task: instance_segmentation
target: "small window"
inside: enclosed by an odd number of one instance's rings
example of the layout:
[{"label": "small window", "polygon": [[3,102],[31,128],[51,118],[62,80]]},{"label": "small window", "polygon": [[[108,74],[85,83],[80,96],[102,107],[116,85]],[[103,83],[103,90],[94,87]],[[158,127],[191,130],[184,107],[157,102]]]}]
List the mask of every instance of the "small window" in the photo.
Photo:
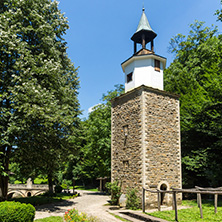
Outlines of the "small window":
[{"label": "small window", "polygon": [[124,168],[128,168],[129,166],[129,161],[128,160],[124,160],[123,163]]},{"label": "small window", "polygon": [[134,73],[129,73],[127,76],[127,82],[128,84],[131,80],[132,82],[132,74]]},{"label": "small window", "polygon": [[155,59],[155,71],[161,72],[160,71],[160,61]]}]

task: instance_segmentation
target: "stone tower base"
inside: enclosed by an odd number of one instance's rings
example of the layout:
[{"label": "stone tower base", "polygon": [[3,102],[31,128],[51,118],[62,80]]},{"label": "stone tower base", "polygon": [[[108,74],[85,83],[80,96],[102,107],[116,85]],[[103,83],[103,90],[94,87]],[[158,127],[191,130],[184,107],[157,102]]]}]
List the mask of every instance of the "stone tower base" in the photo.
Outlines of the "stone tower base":
[{"label": "stone tower base", "polygon": [[[143,85],[128,92],[116,98],[112,102],[112,119],[111,126],[112,130],[111,155],[112,162],[111,169],[111,173],[112,181],[119,180],[122,184],[122,192],[126,194],[128,189],[136,188],[139,192],[139,196],[142,202],[142,187],[155,190],[157,189],[168,190],[172,187],[181,188],[181,160],[180,139],[179,96],[164,91],[151,88]],[[150,206],[157,204],[157,195],[146,192],[146,203]],[[162,204],[171,204],[172,199],[170,194],[162,195]],[[177,195],[178,201],[181,201],[181,195]]]}]

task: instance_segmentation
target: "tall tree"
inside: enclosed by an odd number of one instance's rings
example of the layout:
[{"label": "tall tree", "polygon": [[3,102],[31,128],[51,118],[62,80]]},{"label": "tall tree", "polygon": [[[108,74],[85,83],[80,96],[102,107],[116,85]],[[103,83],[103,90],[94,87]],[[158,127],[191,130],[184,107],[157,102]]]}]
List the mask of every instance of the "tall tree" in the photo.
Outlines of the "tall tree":
[{"label": "tall tree", "polygon": [[102,96],[103,103],[98,105],[94,106],[92,111],[89,114],[88,119],[82,122],[82,132],[83,134],[82,147],[78,156],[69,163],[73,165],[72,172],[75,177],[80,179],[84,182],[94,182],[96,178],[101,177],[110,177],[111,165],[111,100],[116,97],[120,95],[125,91],[123,85],[115,85],[115,89],[108,92]]},{"label": "tall tree", "polygon": [[0,142],[1,162],[3,167],[0,178],[0,186],[2,193],[4,199],[7,194],[8,175],[7,177],[9,161],[12,152],[17,154],[21,163],[27,164],[31,163],[33,167],[39,166],[40,170],[48,173],[50,189],[52,189],[52,178],[55,166],[60,158],[68,149],[70,144],[74,144],[76,129],[78,125],[79,104],[77,97],[79,84],[77,75],[77,71],[69,59],[66,52],[67,47],[63,36],[68,28],[67,20],[58,8],[58,2],[49,0],[2,0],[0,4],[0,28],[1,32],[0,39],[0,107],[1,119],[0,134],[1,138]]},{"label": "tall tree", "polygon": [[204,22],[195,22],[191,27],[191,31],[187,37],[180,34],[171,40],[171,51],[175,53],[175,58],[172,64],[165,71],[165,90],[180,94],[181,110],[182,153],[184,185],[189,186],[199,185],[208,186],[218,186],[222,181],[218,178],[221,178],[219,171],[222,167],[221,162],[218,157],[222,150],[222,138],[220,122],[221,115],[222,91],[222,57],[221,53],[222,47],[222,36],[217,34],[217,29],[214,27],[209,28],[204,26]]}]

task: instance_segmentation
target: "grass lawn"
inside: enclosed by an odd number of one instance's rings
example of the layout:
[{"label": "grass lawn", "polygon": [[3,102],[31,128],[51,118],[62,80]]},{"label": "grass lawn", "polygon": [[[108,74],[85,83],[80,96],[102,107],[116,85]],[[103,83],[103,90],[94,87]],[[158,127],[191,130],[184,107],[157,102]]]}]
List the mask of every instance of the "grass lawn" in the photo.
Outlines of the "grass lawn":
[{"label": "grass lawn", "polygon": [[42,218],[44,219],[38,219],[34,221],[36,222],[63,222],[63,218],[59,216],[50,216],[52,217]]},{"label": "grass lawn", "polygon": [[[213,201],[203,201],[202,207],[203,211],[203,219],[200,218],[200,211],[197,205],[196,201],[183,201],[183,205],[190,206],[192,206],[192,208],[182,209],[183,210],[178,210],[178,221],[181,222],[217,222],[222,221],[222,202],[219,202],[217,210],[218,210],[217,214],[214,213],[214,205]],[[175,221],[175,211],[171,210],[171,211],[159,211],[151,213],[148,214],[150,215],[170,221]]]},{"label": "grass lawn", "polygon": [[55,195],[57,196],[51,196],[53,197],[41,195],[37,196],[20,198],[14,198],[10,199],[10,201],[14,201],[24,203],[29,203],[33,205],[34,206],[38,206],[40,205],[52,203],[62,201],[60,200],[65,200],[74,198],[73,195],[63,193],[57,194]]},{"label": "grass lawn", "polygon": [[[82,186],[75,186],[75,190],[83,190],[94,191],[95,192],[99,190],[96,188],[89,188]],[[68,188],[71,189],[72,189],[72,187]]]}]

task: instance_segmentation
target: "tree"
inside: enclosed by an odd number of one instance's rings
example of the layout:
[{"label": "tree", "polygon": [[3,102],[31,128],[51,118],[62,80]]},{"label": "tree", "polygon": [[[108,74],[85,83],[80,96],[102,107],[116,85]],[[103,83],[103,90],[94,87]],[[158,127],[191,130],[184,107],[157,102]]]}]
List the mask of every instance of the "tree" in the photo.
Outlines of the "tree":
[{"label": "tree", "polygon": [[[222,9],[218,10],[217,10],[215,14],[218,16],[218,21],[222,21]],[[222,4],[222,0],[221,1],[221,6]]]},{"label": "tree", "polygon": [[222,57],[221,53],[222,47],[222,36],[218,35],[216,27],[204,27],[204,22],[195,22],[191,27],[191,31],[187,37],[180,34],[171,40],[171,51],[176,54],[173,62],[165,71],[165,90],[176,93],[181,95],[180,101],[181,103],[181,124],[182,146],[183,180],[185,186],[193,186],[198,184],[205,186],[218,186],[221,182],[219,169],[222,167],[219,155],[217,154],[222,152],[222,135],[220,130],[222,93]]},{"label": "tree", "polygon": [[93,110],[89,115],[88,119],[82,121],[82,147],[78,156],[74,160],[69,163],[73,165],[72,172],[74,177],[82,180],[83,182],[92,183],[99,177],[110,177],[111,165],[111,100],[116,97],[122,94],[124,91],[123,85],[115,85],[115,89],[110,91],[103,95],[102,100],[105,103],[94,106]]},{"label": "tree", "polygon": [[68,23],[63,14],[59,11],[57,2],[49,0],[2,0],[0,4],[0,28],[1,32],[0,39],[0,104],[1,122],[0,126],[1,138],[0,142],[1,162],[3,167],[0,178],[0,186],[4,200],[7,196],[8,172],[9,161],[12,153],[17,155],[17,158],[22,166],[29,166],[31,171],[36,167],[40,171],[48,174],[50,190],[52,187],[52,181],[53,173],[59,163],[60,160],[69,149],[74,146],[76,132],[79,121],[78,115],[80,111],[77,97],[79,84],[77,75],[77,71],[69,59],[66,52],[66,43],[63,36],[68,28]]}]

